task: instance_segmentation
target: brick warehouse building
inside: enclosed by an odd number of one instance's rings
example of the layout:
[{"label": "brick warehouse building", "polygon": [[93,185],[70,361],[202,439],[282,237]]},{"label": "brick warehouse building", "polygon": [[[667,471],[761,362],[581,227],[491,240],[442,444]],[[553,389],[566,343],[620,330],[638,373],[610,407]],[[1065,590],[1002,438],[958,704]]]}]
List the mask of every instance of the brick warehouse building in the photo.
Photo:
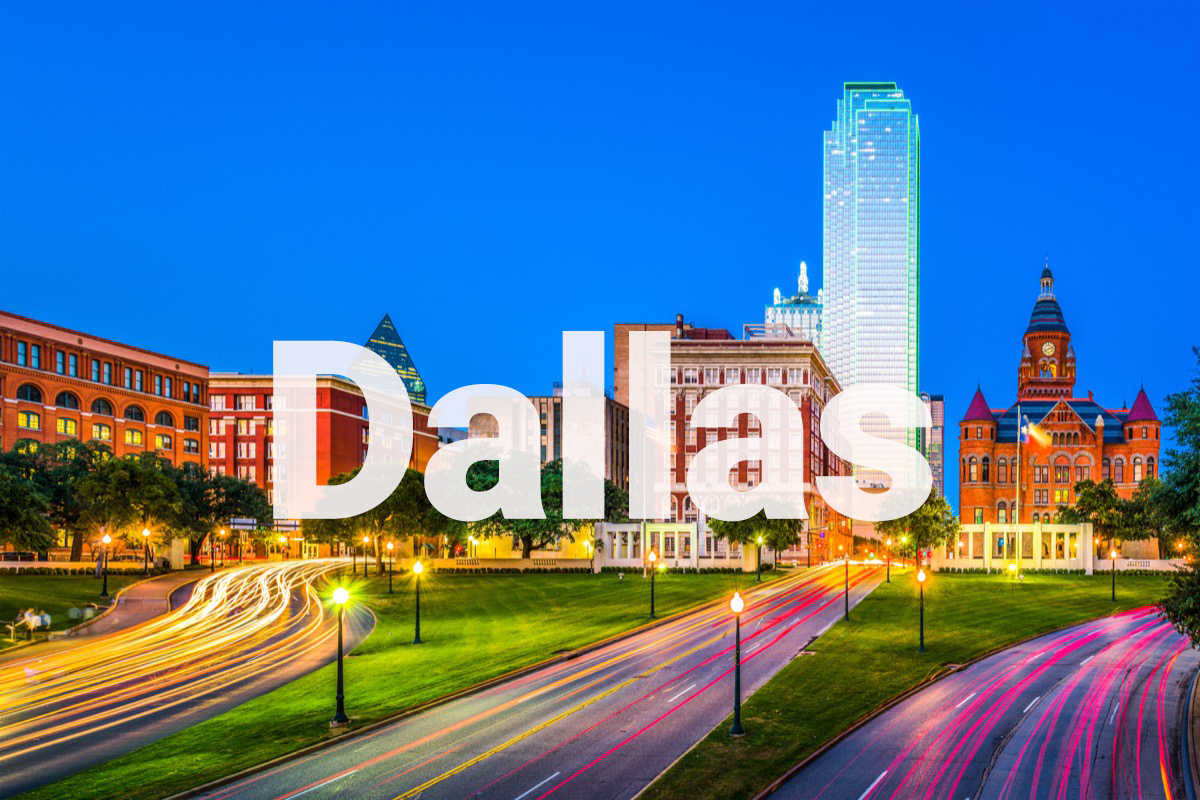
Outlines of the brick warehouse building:
[{"label": "brick warehouse building", "polygon": [[118,457],[153,452],[177,465],[190,462],[206,467],[208,448],[208,367],[14,314],[0,312],[0,398],[4,398],[0,421],[0,449],[11,449],[19,440],[30,439],[44,444],[68,440],[95,441],[109,446]]},{"label": "brick warehouse building", "polygon": [[[1076,481],[1113,479],[1119,496],[1129,498],[1142,479],[1156,475],[1160,443],[1160,423],[1143,388],[1139,391],[1131,408],[1107,409],[1100,406],[1089,391],[1086,398],[1075,397],[1076,358],[1067,326],[1053,290],[1054,280],[1048,265],[1042,272],[1040,292],[1024,335],[1018,374],[1016,403],[1006,409],[991,409],[979,388],[960,423],[960,511],[964,523],[1051,523],[1059,505],[1074,504]],[[1021,442],[1018,469],[1018,411],[1030,424],[1029,442]]]}]

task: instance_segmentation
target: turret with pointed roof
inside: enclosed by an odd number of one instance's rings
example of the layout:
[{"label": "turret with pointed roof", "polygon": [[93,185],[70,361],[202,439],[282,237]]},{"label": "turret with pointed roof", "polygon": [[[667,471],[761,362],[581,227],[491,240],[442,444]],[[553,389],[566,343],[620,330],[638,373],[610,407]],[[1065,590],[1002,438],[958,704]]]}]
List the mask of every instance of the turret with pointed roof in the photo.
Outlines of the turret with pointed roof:
[{"label": "turret with pointed roof", "polygon": [[1125,423],[1140,422],[1159,422],[1154,410],[1143,387],[1141,387],[1137,396],[1125,419]]},{"label": "turret with pointed roof", "polygon": [[981,387],[977,387],[977,390],[961,421],[964,422],[983,421],[994,422],[995,418],[990,409],[982,392]]}]

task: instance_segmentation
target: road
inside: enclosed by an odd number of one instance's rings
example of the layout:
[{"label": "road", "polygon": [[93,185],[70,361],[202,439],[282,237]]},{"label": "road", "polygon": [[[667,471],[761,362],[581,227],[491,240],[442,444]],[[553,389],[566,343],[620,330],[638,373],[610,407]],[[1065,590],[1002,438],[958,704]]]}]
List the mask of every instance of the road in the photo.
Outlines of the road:
[{"label": "road", "polygon": [[[323,798],[521,798],[630,798],[732,712],[732,614],[723,602],[628,638],[288,762],[204,795],[215,800],[304,797],[308,800]],[[812,639],[842,617],[843,568],[835,565],[770,583],[748,594],[742,618],[743,694],[747,696],[785,665]],[[851,600],[854,604],[883,579],[881,567],[855,566],[850,570]]]},{"label": "road", "polygon": [[1086,623],[1006,650],[939,681],[877,717],[820,756],[772,795],[772,800],[867,800],[871,798],[1083,799],[1183,797],[1181,744],[1188,686],[1200,662],[1200,655],[1149,607]]},{"label": "road", "polygon": [[[287,682],[327,662],[336,654],[336,626],[331,611],[324,608],[311,584],[318,576],[340,566],[340,562],[325,560],[274,563],[226,570],[198,579],[182,607],[126,629],[103,635],[61,642],[0,664],[0,796],[11,796],[133,750]],[[350,646],[367,635],[374,620],[366,613],[350,618]]]}]

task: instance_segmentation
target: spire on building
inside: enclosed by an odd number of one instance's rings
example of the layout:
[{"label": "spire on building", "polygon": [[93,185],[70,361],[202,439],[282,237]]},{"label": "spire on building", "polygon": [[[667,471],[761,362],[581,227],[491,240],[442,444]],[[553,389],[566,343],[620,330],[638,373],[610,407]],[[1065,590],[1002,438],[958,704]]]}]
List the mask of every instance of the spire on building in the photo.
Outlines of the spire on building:
[{"label": "spire on building", "polygon": [[977,387],[977,390],[961,422],[982,421],[994,422],[995,418],[990,409],[980,387]]},{"label": "spire on building", "polygon": [[806,295],[809,290],[809,283],[806,262],[802,261],[800,265],[800,269],[798,283],[799,295]]},{"label": "spire on building", "polygon": [[1143,386],[1139,391],[1134,403],[1126,417],[1125,422],[1133,422],[1158,421],[1158,420]]},{"label": "spire on building", "polygon": [[422,404],[426,404],[426,387],[404,343],[400,337],[389,315],[385,314],[367,343],[365,347],[381,356],[396,372],[404,382],[412,401]]}]

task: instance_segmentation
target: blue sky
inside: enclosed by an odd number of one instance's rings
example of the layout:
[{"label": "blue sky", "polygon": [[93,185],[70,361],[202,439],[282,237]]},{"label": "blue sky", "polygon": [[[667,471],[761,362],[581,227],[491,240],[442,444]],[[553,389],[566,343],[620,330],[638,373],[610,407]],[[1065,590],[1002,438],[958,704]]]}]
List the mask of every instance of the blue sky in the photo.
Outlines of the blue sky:
[{"label": "blue sky", "polygon": [[1154,404],[1189,381],[1200,336],[1200,154],[1200,17],[1195,3],[1080,4],[604,3],[6,3],[0,6],[0,307],[205,363],[217,370],[269,371],[273,339],[365,340],[384,312],[390,312],[435,398],[462,384],[495,382],[540,394],[558,377],[562,329],[610,330],[616,321],[671,320],[678,311],[697,324],[732,328],[758,320],[774,286],[791,287],[801,258],[821,285],[821,140],[844,80],[896,80],[912,100],[922,125],[922,385],[947,396],[949,419],[959,419],[979,381],[993,407],[1012,402],[1019,345],[1047,250],[1078,357],[1078,392],[1117,407],[1144,382]]}]

